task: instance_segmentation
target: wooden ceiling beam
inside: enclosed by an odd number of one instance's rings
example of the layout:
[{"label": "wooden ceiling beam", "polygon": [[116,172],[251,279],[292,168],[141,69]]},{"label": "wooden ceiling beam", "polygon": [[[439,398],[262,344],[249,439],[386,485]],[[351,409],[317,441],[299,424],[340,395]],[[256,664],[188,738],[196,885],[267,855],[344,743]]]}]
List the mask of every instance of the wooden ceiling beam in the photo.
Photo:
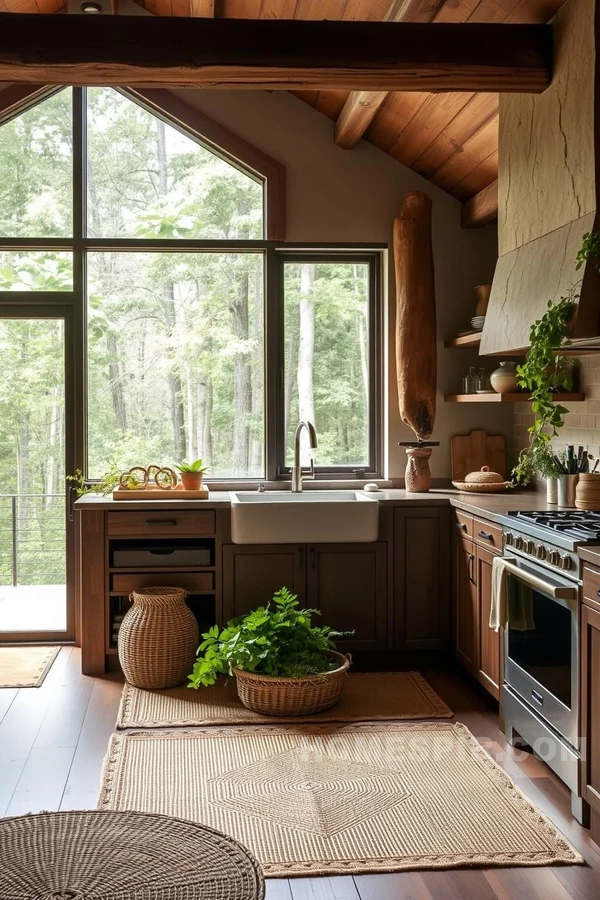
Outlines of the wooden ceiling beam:
[{"label": "wooden ceiling beam", "polygon": [[322,89],[429,91],[464,91],[540,93],[550,84],[552,63],[552,28],[544,25],[448,25],[396,22],[241,20],[214,18],[169,18],[137,17],[128,29],[127,17],[59,16],[35,16],[3,13],[0,34],[0,80],[21,83],[162,86],[187,88]]},{"label": "wooden ceiling beam", "polygon": [[498,181],[495,180],[469,200],[463,203],[461,209],[461,227],[467,229],[479,228],[496,220],[498,216]]},{"label": "wooden ceiling beam", "polygon": [[[334,132],[334,142],[343,149],[353,149],[363,136],[385,100],[388,92],[353,91],[349,96],[336,122]],[[426,2],[421,1],[417,8],[410,0],[392,0],[384,21],[391,22],[412,21],[431,22],[436,16],[446,0],[430,0]]]}]

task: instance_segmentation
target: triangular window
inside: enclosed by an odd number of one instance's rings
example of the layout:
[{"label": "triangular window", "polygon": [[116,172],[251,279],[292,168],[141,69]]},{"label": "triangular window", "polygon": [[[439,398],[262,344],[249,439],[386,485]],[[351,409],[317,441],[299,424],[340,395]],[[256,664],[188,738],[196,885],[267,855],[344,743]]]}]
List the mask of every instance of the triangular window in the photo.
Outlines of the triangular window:
[{"label": "triangular window", "polygon": [[88,187],[87,196],[88,236],[94,238],[112,238],[238,240],[263,238],[263,182],[245,172],[114,89],[95,87],[87,90]]}]

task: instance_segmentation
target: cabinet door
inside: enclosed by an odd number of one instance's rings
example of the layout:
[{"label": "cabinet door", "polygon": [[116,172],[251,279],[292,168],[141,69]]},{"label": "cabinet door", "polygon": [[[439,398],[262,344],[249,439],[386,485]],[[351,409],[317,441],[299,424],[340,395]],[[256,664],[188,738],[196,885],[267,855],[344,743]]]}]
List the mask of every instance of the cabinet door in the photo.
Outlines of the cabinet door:
[{"label": "cabinet door", "polygon": [[581,653],[581,681],[582,739],[582,769],[583,795],[592,808],[593,837],[597,840],[600,833],[600,821],[600,612],[584,604],[582,608]]},{"label": "cabinet door", "polygon": [[454,569],[454,608],[455,652],[458,660],[470,673],[477,674],[477,634],[478,618],[477,611],[478,601],[477,594],[475,546],[472,541],[455,536]]},{"label": "cabinet door", "polygon": [[428,507],[416,508],[395,508],[394,513],[394,631],[396,648],[419,650],[442,649],[448,646],[450,629],[450,609],[449,510],[445,508]]},{"label": "cabinet door", "polygon": [[489,627],[492,587],[492,566],[494,557],[500,555],[482,547],[476,547],[476,580],[477,584],[479,623],[478,634],[479,644],[477,657],[478,665],[477,677],[481,684],[498,700],[500,695],[501,669],[501,632],[496,632]]},{"label": "cabinet door", "polygon": [[340,631],[355,631],[351,637],[336,642],[340,650],[385,649],[387,632],[387,585],[386,566],[387,546],[383,543],[322,545],[308,545],[307,585],[307,605],[317,607],[322,612],[322,623]]},{"label": "cabinet door", "polygon": [[265,604],[277,590],[284,586],[298,595],[301,602],[304,603],[305,591],[304,545],[237,545],[229,544],[223,546],[223,608],[225,621],[237,616],[244,615],[252,610]]}]

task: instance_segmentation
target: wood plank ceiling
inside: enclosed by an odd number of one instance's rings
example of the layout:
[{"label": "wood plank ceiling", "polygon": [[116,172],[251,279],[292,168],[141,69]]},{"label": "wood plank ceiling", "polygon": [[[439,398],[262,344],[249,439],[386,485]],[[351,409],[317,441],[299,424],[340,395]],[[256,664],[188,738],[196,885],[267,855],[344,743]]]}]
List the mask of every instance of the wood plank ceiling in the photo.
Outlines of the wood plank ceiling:
[{"label": "wood plank ceiling", "polygon": [[[310,91],[294,91],[296,96],[335,122],[334,140],[341,146],[351,150],[362,137],[461,201],[468,201],[487,188],[485,221],[489,221],[489,197],[498,173],[498,95],[486,93],[436,93],[406,92]],[[459,23],[466,22],[493,23],[544,23],[553,16],[566,0],[145,0],[139,2],[150,12],[162,16],[209,16],[258,19],[263,18],[371,21],[375,20]],[[0,0],[0,12],[56,13],[67,8],[64,0]],[[462,222],[468,226],[480,224],[468,211]],[[466,210],[477,208],[477,204],[471,204]]]}]

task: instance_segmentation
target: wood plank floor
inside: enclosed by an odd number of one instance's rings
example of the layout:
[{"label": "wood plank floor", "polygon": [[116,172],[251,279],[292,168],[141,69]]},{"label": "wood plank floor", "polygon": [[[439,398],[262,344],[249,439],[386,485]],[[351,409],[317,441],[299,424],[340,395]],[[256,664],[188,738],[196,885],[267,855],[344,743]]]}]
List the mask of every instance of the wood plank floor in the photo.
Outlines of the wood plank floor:
[{"label": "wood plank floor", "polygon": [[[600,896],[600,848],[589,839],[589,833],[571,818],[569,793],[545,766],[528,754],[512,750],[497,727],[497,716],[474,685],[459,672],[424,671],[428,680],[455,712],[458,720],[464,722],[536,805],[543,810],[586,859],[586,866],[458,870],[267,881],[267,900],[465,900],[590,900]],[[81,675],[79,649],[64,646],[40,689],[0,689],[0,816],[55,809],[93,808],[100,780],[101,764],[114,726],[121,690],[121,678],[115,675],[95,679]]]}]

